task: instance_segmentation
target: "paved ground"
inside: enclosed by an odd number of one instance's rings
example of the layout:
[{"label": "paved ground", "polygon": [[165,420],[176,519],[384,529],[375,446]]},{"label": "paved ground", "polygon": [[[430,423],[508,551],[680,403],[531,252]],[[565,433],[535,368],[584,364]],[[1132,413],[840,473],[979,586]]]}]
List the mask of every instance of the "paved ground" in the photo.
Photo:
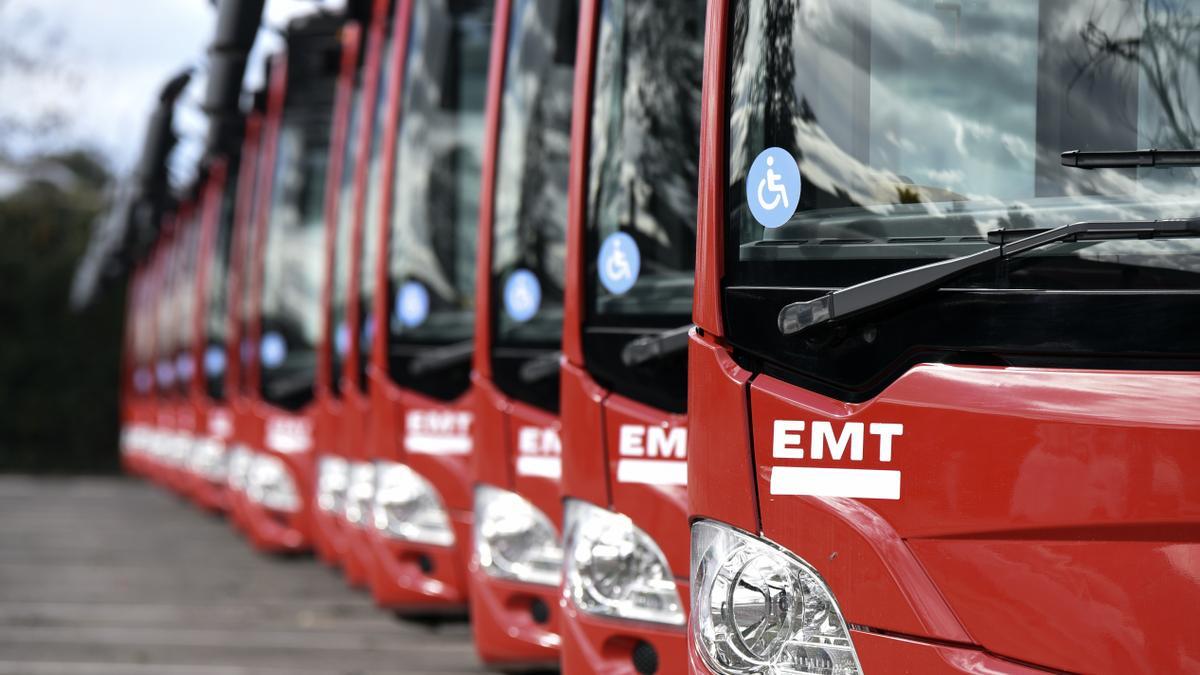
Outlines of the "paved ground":
[{"label": "paved ground", "polygon": [[465,621],[431,626],[402,622],[374,608],[367,594],[347,589],[337,574],[310,557],[281,560],[256,554],[238,538],[224,520],[203,514],[178,499],[145,483],[123,479],[39,479],[0,476],[0,674],[231,675],[245,673],[480,673]]}]

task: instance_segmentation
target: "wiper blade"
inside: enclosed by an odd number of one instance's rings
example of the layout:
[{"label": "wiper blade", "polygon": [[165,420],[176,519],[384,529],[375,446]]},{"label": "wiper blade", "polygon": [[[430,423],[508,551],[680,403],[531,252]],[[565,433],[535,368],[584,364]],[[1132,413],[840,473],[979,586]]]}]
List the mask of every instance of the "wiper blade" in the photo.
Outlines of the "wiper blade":
[{"label": "wiper blade", "polygon": [[636,366],[651,360],[675,353],[686,348],[688,343],[688,335],[694,324],[690,323],[682,326],[664,331],[658,334],[640,337],[628,343],[623,349],[621,355],[622,362],[627,366]]},{"label": "wiper blade", "polygon": [[416,376],[458,365],[471,359],[474,351],[474,340],[466,340],[461,342],[430,349],[413,358],[408,365],[408,370],[411,375]]},{"label": "wiper blade", "polygon": [[562,351],[555,351],[529,359],[521,366],[518,372],[518,377],[525,383],[532,383],[549,377],[558,373],[562,354]]},{"label": "wiper blade", "polygon": [[1042,231],[1026,230],[1033,233],[1009,243],[1005,243],[1004,229],[988,233],[989,242],[999,239],[999,245],[982,251],[909,269],[831,292],[813,300],[792,303],[782,308],[776,320],[781,334],[790,335],[830,321],[843,318],[885,305],[926,289],[939,286],[951,278],[1000,259],[1010,257],[1051,243],[1077,241],[1195,237],[1200,236],[1200,217],[1187,219],[1144,221],[1113,221],[1079,222]]},{"label": "wiper blade", "polygon": [[1063,166],[1086,169],[1107,168],[1158,167],[1200,167],[1200,150],[1194,149],[1166,150],[1145,149],[1126,151],[1088,151],[1074,150],[1061,153],[1061,162]]}]

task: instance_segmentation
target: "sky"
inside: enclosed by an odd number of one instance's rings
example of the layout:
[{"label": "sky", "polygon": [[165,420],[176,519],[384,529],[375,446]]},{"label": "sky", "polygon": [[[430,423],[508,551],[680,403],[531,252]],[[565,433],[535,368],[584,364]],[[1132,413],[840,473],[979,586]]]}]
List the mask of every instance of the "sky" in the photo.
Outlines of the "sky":
[{"label": "sky", "polygon": [[[119,175],[129,172],[136,161],[147,122],[163,82],[186,67],[198,68],[198,73],[177,111],[177,128],[185,138],[172,161],[172,173],[186,176],[198,155],[207,124],[198,107],[203,97],[205,52],[213,36],[217,10],[209,0],[0,0],[0,150],[19,158],[34,153],[83,147],[97,151]],[[322,7],[340,7],[340,0],[268,0],[252,59],[260,59],[282,43],[271,27],[281,28],[289,18]],[[262,67],[252,62],[248,70],[249,80],[261,77]],[[21,67],[20,55],[35,57],[30,68]],[[40,133],[37,128],[56,118],[61,122]]]}]

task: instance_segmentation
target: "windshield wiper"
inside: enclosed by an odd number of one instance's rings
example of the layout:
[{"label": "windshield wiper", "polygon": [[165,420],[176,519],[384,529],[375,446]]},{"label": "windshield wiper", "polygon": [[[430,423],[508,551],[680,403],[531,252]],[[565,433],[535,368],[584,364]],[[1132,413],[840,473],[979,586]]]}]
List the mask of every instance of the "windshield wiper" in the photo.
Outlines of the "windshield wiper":
[{"label": "windshield wiper", "polygon": [[657,334],[640,337],[626,344],[621,353],[622,362],[627,366],[635,366],[657,358],[675,353],[686,348],[688,343],[688,335],[694,324],[689,323],[682,326],[664,331]]},{"label": "windshield wiper", "polygon": [[1158,167],[1200,167],[1200,150],[1193,149],[1167,150],[1146,149],[1126,151],[1089,151],[1073,150],[1060,153],[1062,166],[1085,169],[1108,168]]},{"label": "windshield wiper", "polygon": [[1200,217],[1188,219],[1144,221],[1113,221],[1079,222],[1035,233],[1005,244],[1002,229],[989,233],[989,240],[1001,239],[1000,245],[970,254],[913,268],[830,292],[814,300],[791,303],[782,309],[776,320],[781,334],[790,335],[833,320],[843,318],[885,305],[926,289],[939,286],[951,278],[989,263],[1056,242],[1192,237],[1200,236]]},{"label": "windshield wiper", "polygon": [[457,365],[470,360],[473,355],[474,347],[474,340],[466,340],[461,342],[430,349],[413,358],[408,365],[409,374],[415,376]]},{"label": "windshield wiper", "polygon": [[532,383],[553,375],[558,375],[562,352],[556,350],[530,359],[521,366],[518,372],[518,377],[525,383]]}]

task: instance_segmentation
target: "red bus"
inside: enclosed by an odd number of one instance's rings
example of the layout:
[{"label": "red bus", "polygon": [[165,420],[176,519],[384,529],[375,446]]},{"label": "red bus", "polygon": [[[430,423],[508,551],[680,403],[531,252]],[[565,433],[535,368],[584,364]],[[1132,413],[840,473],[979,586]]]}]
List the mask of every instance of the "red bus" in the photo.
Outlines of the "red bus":
[{"label": "red bus", "polygon": [[318,414],[314,438],[317,450],[316,489],[313,513],[313,543],[317,555],[328,564],[341,566],[345,555],[342,519],[348,476],[345,445],[343,437],[341,382],[345,356],[349,347],[349,333],[345,316],[349,264],[355,234],[352,220],[355,166],[362,81],[363,24],[352,18],[342,30],[341,70],[336,92],[326,198],[326,229],[327,250],[325,296],[322,301],[322,320],[329,345],[319,366],[327,373],[320,379],[316,394]]},{"label": "red bus", "polygon": [[381,213],[380,196],[386,189],[383,173],[390,120],[394,119],[395,97],[394,75],[399,51],[394,38],[399,16],[392,0],[376,0],[372,8],[371,24],[367,33],[363,83],[360,95],[354,169],[352,175],[353,199],[343,213],[350,221],[348,266],[336,273],[349,276],[339,280],[347,289],[336,330],[346,355],[337,361],[341,367],[338,390],[342,401],[339,436],[347,458],[345,496],[341,503],[344,538],[343,569],[349,584],[366,587],[372,583],[375,564],[369,541],[375,481],[371,427],[376,422],[369,395],[366,373],[374,325],[368,303],[376,284],[373,261],[379,235]]},{"label": "red bus", "polygon": [[561,473],[558,365],[561,347],[572,98],[579,19],[578,2],[499,1],[494,33],[477,269],[477,307],[473,380],[477,398],[474,440],[474,549],[471,561],[471,616],[476,648],[485,662],[498,665],[557,664],[560,639],[558,601],[562,565],[560,481]]},{"label": "red bus", "polygon": [[234,190],[227,188],[236,179],[237,157],[211,160],[206,168],[200,194],[200,260],[196,271],[195,288],[198,337],[192,350],[193,367],[192,388],[196,414],[195,435],[187,465],[187,493],[197,505],[206,510],[222,512],[226,509],[225,478],[226,445],[233,431],[233,419],[226,402],[225,390],[228,313],[226,309],[230,245],[232,237]]},{"label": "red bus", "polygon": [[1186,478],[1200,472],[1200,382],[1196,347],[1200,223],[1196,219],[1194,105],[1196,3],[960,2],[803,3],[796,0],[713,0],[705,72],[694,334],[690,344],[689,508],[692,524],[690,647],[693,673],[874,673],[1187,672],[1200,662],[1193,609],[1200,603],[1200,484]]},{"label": "red bus", "polygon": [[476,1],[445,3],[402,1],[396,7],[391,73],[388,82],[393,98],[371,142],[381,144],[368,180],[375,191],[367,201],[361,260],[358,334],[364,339],[363,357],[357,373],[370,399],[371,423],[364,436],[375,487],[363,505],[371,563],[371,588],[376,602],[404,613],[459,612],[466,606],[466,561],[470,538],[470,431],[473,408],[468,382],[475,306],[474,269],[486,77],[492,18],[491,3]]},{"label": "red bus", "polygon": [[687,508],[687,334],[691,324],[704,29],[704,7],[685,0],[642,4],[599,0],[584,3],[585,43],[580,51],[574,144],[562,378],[564,533],[563,668],[570,672],[592,669],[608,672],[681,673],[687,668],[685,624],[689,551]]}]

